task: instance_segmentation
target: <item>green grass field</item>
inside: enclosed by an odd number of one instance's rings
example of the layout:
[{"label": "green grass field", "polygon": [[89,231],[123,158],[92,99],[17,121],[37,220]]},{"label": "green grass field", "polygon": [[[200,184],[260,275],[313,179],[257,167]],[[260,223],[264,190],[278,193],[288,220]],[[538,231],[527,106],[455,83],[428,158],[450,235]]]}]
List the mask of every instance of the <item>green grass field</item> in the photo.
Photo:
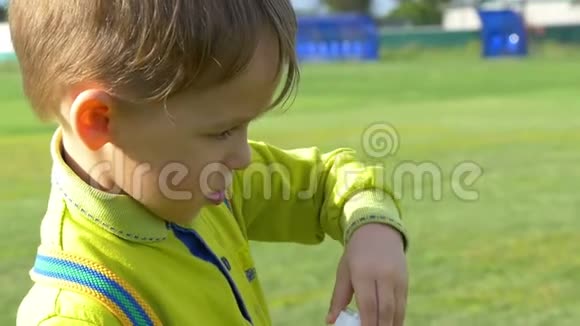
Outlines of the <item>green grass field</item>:
[{"label": "green grass field", "polygon": [[[400,136],[400,151],[386,162],[392,167],[403,161],[432,162],[443,171],[442,200],[432,200],[428,181],[423,187],[425,198],[413,199],[411,187],[404,189],[402,203],[412,238],[409,256],[411,284],[406,324],[412,326],[515,325],[580,325],[580,203],[580,91],[580,55],[561,55],[523,60],[482,61],[475,57],[454,56],[450,58],[421,56],[412,61],[399,60],[374,64],[308,65],[303,68],[303,78],[298,97],[289,112],[272,114],[252,127],[252,137],[286,147],[317,145],[326,150],[341,146],[360,148],[364,127],[384,120],[395,126]],[[28,274],[39,238],[39,225],[47,199],[50,163],[47,150],[52,128],[35,122],[19,88],[19,77],[14,66],[6,65],[0,68],[0,103],[4,118],[0,120],[0,211],[3,225],[0,229],[0,325],[13,325],[18,303],[30,285]],[[341,247],[330,241],[315,247],[283,244],[254,244],[259,274],[266,289],[275,325],[323,325]],[[485,173],[471,188],[479,191],[479,201],[464,201],[453,195],[450,179],[453,168],[466,161],[477,162]]]}]

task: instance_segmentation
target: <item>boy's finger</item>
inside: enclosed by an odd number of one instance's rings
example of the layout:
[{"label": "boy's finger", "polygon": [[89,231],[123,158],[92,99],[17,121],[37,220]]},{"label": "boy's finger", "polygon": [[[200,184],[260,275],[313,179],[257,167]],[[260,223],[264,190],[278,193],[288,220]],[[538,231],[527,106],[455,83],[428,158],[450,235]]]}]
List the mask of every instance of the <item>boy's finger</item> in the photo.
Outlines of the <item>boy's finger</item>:
[{"label": "boy's finger", "polygon": [[351,301],[353,296],[353,289],[349,270],[348,265],[344,257],[339,264],[337,272],[336,281],[330,305],[329,312],[326,319],[327,324],[334,324],[339,315],[341,311],[345,309]]},{"label": "boy's finger", "polygon": [[408,296],[408,290],[406,286],[402,287],[396,287],[395,290],[395,308],[396,306],[394,319],[393,326],[404,326],[404,321],[406,314],[406,308]]},{"label": "boy's finger", "polygon": [[378,300],[378,319],[379,321],[377,325],[384,326],[394,326],[394,318],[396,310],[396,299],[393,287],[389,281],[382,280],[384,281],[377,281],[377,293],[376,293]]},{"label": "boy's finger", "polygon": [[360,315],[361,322],[361,326],[377,326],[379,318],[378,301],[377,291],[378,291],[376,282],[372,280],[364,279],[362,280],[353,280],[356,300]]}]

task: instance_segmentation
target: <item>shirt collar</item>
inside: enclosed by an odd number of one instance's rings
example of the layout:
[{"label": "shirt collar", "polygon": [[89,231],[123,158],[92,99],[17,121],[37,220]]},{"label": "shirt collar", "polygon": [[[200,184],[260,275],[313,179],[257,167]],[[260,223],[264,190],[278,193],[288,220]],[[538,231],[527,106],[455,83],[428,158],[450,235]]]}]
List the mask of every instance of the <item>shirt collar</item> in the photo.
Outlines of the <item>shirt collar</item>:
[{"label": "shirt collar", "polygon": [[107,193],[90,186],[74,173],[64,160],[63,156],[62,133],[60,127],[53,136],[51,143],[51,154],[53,162],[52,175],[52,187],[62,194],[73,217],[79,216],[87,219],[97,226],[126,240],[134,242],[156,242],[166,240],[169,228],[167,223],[152,213],[138,202],[126,195],[120,195]]}]

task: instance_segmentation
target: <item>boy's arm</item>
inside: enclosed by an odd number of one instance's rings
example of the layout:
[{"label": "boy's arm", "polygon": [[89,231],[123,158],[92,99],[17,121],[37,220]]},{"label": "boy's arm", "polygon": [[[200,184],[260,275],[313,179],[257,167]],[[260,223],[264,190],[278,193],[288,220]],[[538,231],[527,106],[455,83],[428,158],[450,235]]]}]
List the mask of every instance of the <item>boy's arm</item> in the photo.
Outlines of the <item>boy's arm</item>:
[{"label": "boy's arm", "polygon": [[354,151],[349,149],[340,149],[327,153],[322,153],[316,148],[306,148],[287,151],[259,142],[249,142],[252,149],[252,164],[246,169],[235,173],[233,200],[234,209],[240,212],[249,239],[261,241],[280,241],[310,244],[322,242],[326,234],[345,245],[354,230],[367,223],[381,223],[390,225],[400,232],[406,245],[408,240],[401,219],[399,208],[384,181],[386,176],[381,166],[366,166],[356,159]]}]

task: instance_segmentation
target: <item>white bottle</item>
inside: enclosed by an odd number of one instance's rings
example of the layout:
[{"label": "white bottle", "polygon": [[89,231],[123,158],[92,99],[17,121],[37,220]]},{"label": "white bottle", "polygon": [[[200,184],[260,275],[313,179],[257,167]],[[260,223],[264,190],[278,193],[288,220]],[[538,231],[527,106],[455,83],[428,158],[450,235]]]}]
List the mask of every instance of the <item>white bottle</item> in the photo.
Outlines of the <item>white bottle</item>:
[{"label": "white bottle", "polygon": [[334,325],[337,326],[359,326],[361,325],[360,320],[358,313],[350,311],[342,311],[336,321]]}]

